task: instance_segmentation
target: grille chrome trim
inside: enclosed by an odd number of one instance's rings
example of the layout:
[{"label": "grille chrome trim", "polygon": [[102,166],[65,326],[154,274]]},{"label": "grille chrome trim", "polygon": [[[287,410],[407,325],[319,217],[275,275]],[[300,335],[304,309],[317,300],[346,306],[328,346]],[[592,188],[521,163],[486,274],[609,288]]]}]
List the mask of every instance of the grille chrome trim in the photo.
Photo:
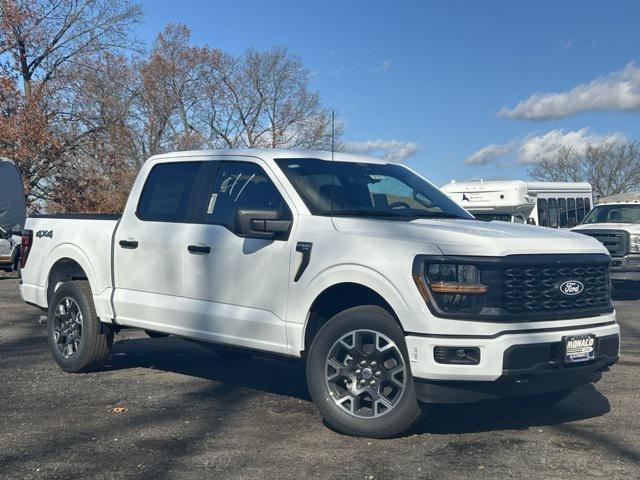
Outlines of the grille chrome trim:
[{"label": "grille chrome trim", "polygon": [[574,231],[594,238],[602,243],[607,249],[612,257],[623,257],[629,253],[629,233],[623,230],[607,230],[585,229],[581,230],[579,229]]}]

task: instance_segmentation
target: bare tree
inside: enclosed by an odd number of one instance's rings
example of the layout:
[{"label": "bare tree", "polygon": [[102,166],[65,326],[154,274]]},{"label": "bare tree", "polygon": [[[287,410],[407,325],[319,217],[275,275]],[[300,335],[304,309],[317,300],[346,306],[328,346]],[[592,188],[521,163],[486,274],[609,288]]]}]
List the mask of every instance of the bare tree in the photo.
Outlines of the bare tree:
[{"label": "bare tree", "polygon": [[564,148],[559,151],[555,158],[543,160],[528,171],[533,179],[544,181],[585,181],[590,183],[596,196],[601,197],[640,189],[640,145],[636,142],[616,144],[591,145],[580,151],[572,148]]},{"label": "bare tree", "polygon": [[[331,113],[322,108],[318,93],[309,89],[309,73],[298,58],[289,54],[285,48],[275,48],[265,52],[249,50],[240,59],[229,55],[220,55],[219,60],[215,65],[215,74],[208,89],[208,102],[202,124],[208,133],[203,135],[211,146],[223,145],[230,148],[244,147],[255,148],[327,148],[331,143]],[[341,136],[340,125],[336,133]]]},{"label": "bare tree", "polygon": [[69,153],[77,149],[96,131],[97,125],[87,127],[85,120],[79,117],[72,79],[81,71],[96,63],[96,59],[107,52],[115,52],[137,46],[128,33],[132,25],[141,20],[141,9],[128,0],[0,0],[0,99],[3,116],[0,127],[3,131],[0,154],[14,159],[23,176],[30,209],[36,209],[47,199],[55,185],[55,177],[51,175],[67,163]]},{"label": "bare tree", "polygon": [[112,52],[121,49],[130,49],[135,45],[129,34],[130,27],[142,20],[142,11],[140,7],[128,0],[0,0],[0,53],[4,58],[4,68],[19,74],[25,94],[29,97],[32,87],[32,82],[37,81],[43,84],[54,78],[62,68],[81,66],[95,55],[108,51]]},{"label": "bare tree", "polygon": [[0,0],[0,154],[14,159],[23,176],[31,211],[40,208],[105,212],[121,210],[137,170],[148,156],[173,150],[226,147],[321,148],[331,145],[331,116],[321,105],[318,93],[310,89],[308,72],[298,58],[279,48],[264,52],[251,50],[238,57],[209,47],[192,45],[188,27],[170,23],[156,38],[148,55],[126,56],[125,51],[137,50],[137,43],[129,36],[130,27],[142,18],[140,8],[129,0]]},{"label": "bare tree", "polygon": [[213,72],[213,65],[218,62],[219,52],[206,46],[200,47],[190,45],[190,31],[186,26],[179,24],[170,24],[157,36],[149,57],[139,65],[141,80],[141,94],[138,100],[138,105],[142,120],[145,125],[143,132],[146,139],[143,143],[145,153],[153,154],[169,150],[182,150],[203,147],[203,138],[197,125],[199,113],[206,102],[205,91],[210,83]]}]

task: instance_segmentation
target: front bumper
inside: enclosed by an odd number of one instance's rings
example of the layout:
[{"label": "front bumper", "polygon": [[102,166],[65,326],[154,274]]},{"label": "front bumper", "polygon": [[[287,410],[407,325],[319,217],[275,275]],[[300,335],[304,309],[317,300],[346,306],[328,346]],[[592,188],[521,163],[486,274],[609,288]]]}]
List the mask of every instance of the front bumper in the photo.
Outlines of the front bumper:
[{"label": "front bumper", "polygon": [[[406,340],[413,375],[416,381],[416,389],[421,400],[431,402],[465,402],[498,397],[534,394],[571,388],[599,380],[602,371],[617,361],[619,353],[619,327],[617,323],[609,323],[600,326],[567,328],[561,330],[499,334],[488,338],[479,336],[409,335]],[[595,334],[597,339],[596,358],[583,364],[563,365],[560,348],[563,335]],[[437,347],[478,347],[480,351],[480,361],[478,365],[456,365],[436,363],[433,349]]]},{"label": "front bumper", "polygon": [[610,277],[612,281],[640,281],[640,255],[635,254],[631,254],[623,257],[613,257],[610,266]]}]

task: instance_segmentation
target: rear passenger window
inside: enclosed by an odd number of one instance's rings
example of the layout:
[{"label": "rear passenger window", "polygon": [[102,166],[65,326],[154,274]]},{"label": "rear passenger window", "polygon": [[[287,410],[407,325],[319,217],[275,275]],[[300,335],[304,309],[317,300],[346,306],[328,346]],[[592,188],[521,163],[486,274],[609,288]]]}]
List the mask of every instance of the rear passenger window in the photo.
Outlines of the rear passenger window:
[{"label": "rear passenger window", "polygon": [[538,199],[537,202],[539,226],[548,226],[548,221],[547,200],[545,199]]},{"label": "rear passenger window", "polygon": [[548,200],[549,214],[549,226],[553,228],[558,228],[558,219],[557,200],[554,198],[552,198]]},{"label": "rear passenger window", "polygon": [[568,205],[568,224],[569,228],[571,228],[577,225],[576,204],[575,199],[570,197],[567,201]]},{"label": "rear passenger window", "polygon": [[282,219],[291,219],[291,213],[286,203],[274,184],[263,169],[259,165],[246,162],[223,162],[208,200],[205,222],[209,224],[215,224],[225,226],[231,231],[235,231],[235,217],[238,209],[247,209],[274,210],[280,212]]},{"label": "rear passenger window", "polygon": [[148,176],[142,192],[138,207],[137,214],[140,219],[147,221],[178,222],[188,221],[188,211],[194,191],[195,182],[202,167],[202,162],[178,162],[174,163],[164,163],[154,166]]},{"label": "rear passenger window", "polygon": [[583,219],[585,215],[584,203],[584,199],[582,198],[577,198],[576,200],[577,214],[577,222],[580,223]]},{"label": "rear passenger window", "polygon": [[567,206],[567,202],[565,198],[559,198],[558,201],[558,206],[559,226],[562,228],[567,228],[568,224]]}]

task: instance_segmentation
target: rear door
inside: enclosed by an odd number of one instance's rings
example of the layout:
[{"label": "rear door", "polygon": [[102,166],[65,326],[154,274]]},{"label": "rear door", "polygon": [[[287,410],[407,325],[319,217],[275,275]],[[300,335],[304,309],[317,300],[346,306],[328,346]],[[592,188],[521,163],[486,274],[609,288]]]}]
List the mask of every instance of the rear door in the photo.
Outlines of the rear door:
[{"label": "rear door", "polygon": [[114,246],[114,270],[116,290],[113,298],[117,321],[123,324],[179,333],[183,330],[181,304],[184,291],[183,269],[185,234],[185,224],[194,220],[194,211],[199,201],[200,190],[207,167],[206,162],[191,161],[160,163],[154,166],[148,175],[134,215],[124,215],[116,231]]},{"label": "rear door", "polygon": [[222,161],[216,179],[210,183],[200,223],[187,225],[183,243],[185,295],[184,321],[187,328],[209,340],[286,353],[285,315],[288,297],[289,271],[293,234],[277,240],[241,237],[235,231],[235,217],[237,209],[259,209],[280,210],[287,219],[292,219],[292,213],[283,191],[268,173],[267,166],[249,161]]}]

